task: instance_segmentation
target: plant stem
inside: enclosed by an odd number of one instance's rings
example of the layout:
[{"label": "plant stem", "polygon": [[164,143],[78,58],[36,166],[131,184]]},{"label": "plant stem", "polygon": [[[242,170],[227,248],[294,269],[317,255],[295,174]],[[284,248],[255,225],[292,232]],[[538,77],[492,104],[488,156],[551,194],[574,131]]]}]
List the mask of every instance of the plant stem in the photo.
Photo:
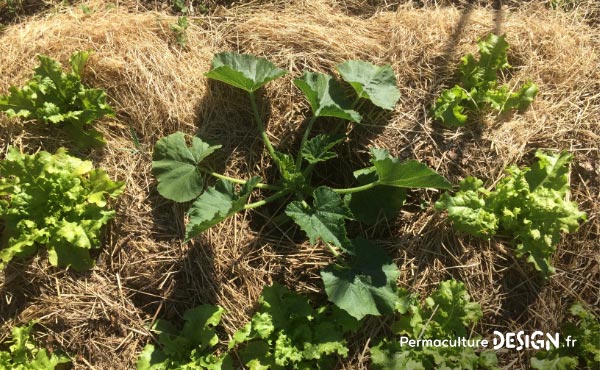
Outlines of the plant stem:
[{"label": "plant stem", "polygon": [[285,189],[285,188],[278,191],[274,194],[260,201],[259,201],[252,203],[246,204],[244,207],[245,210],[256,208],[267,204],[277,199],[278,199],[287,194],[292,190],[288,189]]},{"label": "plant stem", "polygon": [[[202,167],[198,167],[199,171],[214,177],[232,182],[237,184],[244,185],[248,180],[239,179],[231,177],[214,172]],[[281,187],[274,185],[259,183],[254,186],[260,189],[277,190],[281,190]]]},{"label": "plant stem", "polygon": [[296,159],[296,168],[299,169],[302,163],[302,149],[308,139],[310,132],[311,132],[317,117],[313,115],[310,119],[308,123],[300,144],[300,148]]},{"label": "plant stem", "polygon": [[335,258],[339,258],[340,254],[335,248],[330,245],[330,243],[324,243],[330,251],[334,256]]},{"label": "plant stem", "polygon": [[276,156],[274,149],[269,139],[263,123],[258,110],[255,94],[251,92],[249,94],[252,108],[253,110],[255,120],[260,132],[260,134],[267,149],[270,155],[274,160]]},{"label": "plant stem", "polygon": [[369,183],[365,185],[360,186],[351,188],[333,189],[332,189],[335,193],[340,194],[348,194],[363,191],[368,190],[375,187],[375,186],[379,185],[378,181],[374,181],[376,182]]}]

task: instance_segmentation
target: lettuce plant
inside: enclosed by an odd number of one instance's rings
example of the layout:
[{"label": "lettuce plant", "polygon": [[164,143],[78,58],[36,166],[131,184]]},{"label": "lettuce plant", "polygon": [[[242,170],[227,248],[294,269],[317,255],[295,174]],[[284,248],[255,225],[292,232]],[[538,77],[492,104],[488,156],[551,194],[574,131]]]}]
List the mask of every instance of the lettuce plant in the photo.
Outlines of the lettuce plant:
[{"label": "lettuce plant", "polygon": [[[395,335],[394,339],[382,339],[371,350],[371,357],[375,369],[385,370],[406,369],[424,370],[431,369],[498,369],[496,354],[490,349],[477,354],[472,347],[451,345],[441,346],[423,345],[427,340],[450,341],[459,338],[469,338],[469,326],[474,325],[482,316],[482,311],[480,305],[472,301],[463,283],[454,280],[442,281],[437,290],[421,304],[416,296],[405,291],[400,291],[396,306],[396,312],[400,315],[399,319],[392,324],[392,329]],[[406,337],[412,340],[422,340],[421,345],[409,346],[407,342],[403,345],[399,337]],[[480,338],[470,338],[474,340]]]},{"label": "lettuce plant", "polygon": [[480,111],[488,107],[500,112],[505,112],[515,109],[524,110],[531,104],[538,92],[538,87],[530,81],[526,83],[514,92],[509,90],[506,86],[498,86],[497,75],[502,69],[510,68],[506,54],[509,45],[505,40],[505,35],[499,36],[490,33],[488,37],[478,42],[480,57],[477,61],[471,53],[461,59],[460,70],[460,85],[456,85],[452,88],[442,91],[441,95],[436,101],[432,109],[434,118],[440,121],[447,127],[457,127],[464,126],[468,118],[468,111]]},{"label": "lettuce plant", "polygon": [[581,303],[575,303],[570,309],[570,314],[575,318],[575,322],[570,322],[564,325],[561,330],[561,337],[575,341],[573,345],[562,344],[559,348],[554,348],[548,351],[540,350],[531,359],[531,368],[542,370],[572,370],[585,368],[592,369],[596,367],[600,364],[600,323],[597,316],[590,312],[584,309]]},{"label": "lettuce plant", "polygon": [[259,309],[248,324],[235,333],[229,345],[230,349],[239,345],[239,353],[243,363],[250,369],[331,369],[335,367],[337,356],[347,357],[348,349],[344,335],[358,329],[360,323],[345,312],[334,306],[322,306],[314,309],[306,298],[290,291],[277,283],[269,287],[265,287],[259,299]]},{"label": "lettuce plant", "polygon": [[39,348],[30,341],[30,333],[36,322],[32,321],[27,326],[17,327],[13,327],[11,339],[5,344],[10,344],[7,351],[0,350],[0,369],[27,370],[37,370],[41,369],[48,370],[53,370],[61,364],[66,364],[71,362],[69,358],[63,355],[52,353],[43,348]]},{"label": "lettuce plant", "polygon": [[220,322],[224,310],[220,306],[202,305],[185,312],[183,318],[185,322],[180,330],[167,320],[159,319],[152,326],[151,330],[158,335],[158,348],[151,344],[146,345],[138,358],[136,365],[138,370],[220,370],[233,369],[232,359],[228,353],[220,354],[215,353],[214,347],[218,344],[219,340],[215,332],[215,328]]},{"label": "lettuce plant", "polygon": [[490,191],[483,187],[483,181],[469,176],[460,182],[460,190],[452,196],[445,192],[436,204],[437,210],[448,210],[448,216],[456,229],[472,235],[488,239],[497,234],[509,234],[516,243],[517,256],[527,255],[529,260],[545,279],[556,270],[550,264],[550,256],[555,250],[562,233],[574,232],[578,229],[580,220],[585,220],[586,214],[579,210],[576,203],[567,200],[569,189],[569,164],[572,158],[568,153],[548,154],[539,151],[535,154],[538,160],[529,168],[510,167],[507,171],[507,176],[501,179],[494,190]]},{"label": "lettuce plant", "polygon": [[[249,99],[255,122],[266,148],[279,172],[279,180],[269,185],[259,177],[236,179],[216,173],[207,166],[206,160],[221,145],[210,145],[197,136],[186,140],[184,133],[176,132],[156,142],[153,158],[153,170],[158,181],[158,190],[161,195],[176,202],[192,202],[188,215],[185,239],[189,240],[216,224],[240,211],[256,208],[280,199],[289,199],[285,212],[307,235],[311,243],[322,242],[338,259],[339,264],[330,267],[324,280],[329,297],[357,318],[370,314],[378,315],[393,310],[393,300],[379,296],[378,289],[389,289],[383,297],[392,297],[398,270],[378,248],[364,241],[354,242],[348,238],[345,222],[352,219],[374,224],[380,213],[371,208],[376,205],[387,216],[395,214],[403,203],[406,188],[450,188],[448,181],[432,169],[415,160],[401,161],[384,149],[371,148],[371,166],[355,171],[356,187],[338,188],[311,184],[311,173],[319,163],[337,158],[334,147],[346,139],[345,132],[339,130],[311,136],[314,125],[323,117],[331,117],[359,125],[362,116],[356,109],[358,103],[365,98],[382,109],[392,110],[400,96],[391,66],[378,66],[362,61],[347,61],[337,66],[338,72],[349,88],[333,76],[321,73],[307,72],[292,81],[305,96],[312,112],[296,154],[279,152],[271,143],[256,100],[256,90],[287,73],[263,58],[232,53],[221,53],[214,56],[211,70],[205,74],[209,78],[223,82],[244,91]],[[355,298],[373,302],[367,309],[348,302],[342,293],[343,289],[350,289],[356,294]],[[249,195],[257,189],[270,193],[267,197],[248,204]],[[207,186],[206,175],[218,178],[213,186]],[[367,255],[368,266],[358,255]],[[348,90],[353,91],[353,99],[346,94]],[[365,284],[374,289],[362,289]],[[376,251],[371,254],[361,249]]]},{"label": "lettuce plant", "polygon": [[102,134],[92,127],[93,122],[105,116],[111,116],[115,113],[106,102],[106,95],[103,90],[86,88],[81,81],[82,72],[89,57],[89,52],[81,51],[73,54],[70,59],[71,72],[67,73],[63,72],[58,62],[46,56],[38,55],[40,65],[35,69],[35,73],[30,81],[20,88],[14,86],[9,89],[10,95],[0,95],[0,111],[4,111],[9,117],[17,117],[25,119],[34,119],[44,123],[59,124],[79,147],[89,147],[100,146],[104,144]]},{"label": "lettuce plant", "polygon": [[26,257],[34,254],[41,246],[47,249],[50,263],[54,266],[69,266],[78,271],[89,269],[95,264],[89,252],[100,247],[100,231],[107,222],[114,217],[115,212],[107,208],[107,197],[116,197],[122,192],[124,184],[120,182],[113,182],[104,170],[94,169],[92,163],[68,155],[65,149],[61,148],[53,155],[44,151],[31,155],[23,154],[14,148],[9,148],[6,158],[0,162],[0,219],[4,226],[0,251],[0,271],[15,257]]}]

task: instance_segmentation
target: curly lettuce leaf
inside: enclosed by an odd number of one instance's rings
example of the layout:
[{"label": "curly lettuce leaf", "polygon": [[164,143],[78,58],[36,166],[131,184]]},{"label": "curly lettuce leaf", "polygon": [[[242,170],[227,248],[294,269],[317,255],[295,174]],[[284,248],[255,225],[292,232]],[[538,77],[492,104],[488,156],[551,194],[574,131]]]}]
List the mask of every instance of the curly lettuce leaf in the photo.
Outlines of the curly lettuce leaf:
[{"label": "curly lettuce leaf", "polygon": [[65,267],[69,266],[78,271],[89,269],[95,264],[89,253],[100,246],[100,233],[103,226],[114,217],[114,211],[108,210],[106,201],[109,197],[116,198],[123,190],[124,184],[120,182],[113,182],[103,170],[93,168],[91,161],[84,161],[68,155],[64,148],[60,148],[54,155],[43,151],[33,155],[22,154],[14,148],[10,148],[6,158],[0,162],[0,172],[4,177],[0,179],[0,205],[0,218],[4,221],[5,227],[0,254],[0,270],[14,257],[25,257],[34,254],[40,246],[48,249],[49,259],[51,265]]},{"label": "curly lettuce leaf", "polygon": [[7,351],[0,351],[0,368],[2,369],[45,370],[52,370],[61,364],[66,364],[72,362],[68,357],[60,354],[50,352],[43,348],[39,348],[30,341],[30,334],[32,329],[36,322],[32,321],[27,326],[13,327],[11,338],[7,344],[10,343]]},{"label": "curly lettuce leaf", "polygon": [[446,209],[450,219],[457,229],[481,237],[489,238],[501,230],[512,235],[516,243],[517,256],[526,256],[545,279],[556,271],[550,263],[550,258],[561,238],[561,234],[574,232],[578,229],[580,220],[586,220],[586,213],[579,210],[576,203],[567,200],[569,189],[569,164],[572,158],[568,153],[548,154],[538,151],[535,156],[539,159],[530,167],[519,168],[514,166],[507,169],[508,176],[502,178],[493,191],[487,191],[480,180],[469,178],[462,181],[460,190],[453,197],[445,193],[436,204],[436,209]]},{"label": "curly lettuce leaf", "polygon": [[245,365],[251,369],[278,369],[282,368],[307,369],[330,369],[335,362],[335,355],[346,357],[348,353],[347,343],[343,336],[348,332],[355,331],[358,327],[358,322],[339,308],[323,306],[315,309],[305,297],[292,292],[280,285],[276,284],[265,288],[259,299],[260,307],[247,325],[234,334],[230,347],[240,346],[238,351]]},{"label": "curly lettuce leaf", "polygon": [[[472,301],[463,283],[454,280],[442,281],[437,290],[420,305],[415,295],[410,295],[405,291],[399,290],[398,299],[400,303],[397,307],[397,311],[403,315],[391,326],[397,336],[406,336],[410,339],[439,339],[455,339],[461,337],[469,338],[469,326],[473,325],[483,316],[480,305]],[[381,340],[371,350],[374,368],[387,370],[408,368],[415,369],[431,369],[435,368],[452,369],[498,369],[496,355],[491,351],[485,351],[478,355],[471,347],[445,347],[423,346],[410,347],[401,345],[399,338]]]}]

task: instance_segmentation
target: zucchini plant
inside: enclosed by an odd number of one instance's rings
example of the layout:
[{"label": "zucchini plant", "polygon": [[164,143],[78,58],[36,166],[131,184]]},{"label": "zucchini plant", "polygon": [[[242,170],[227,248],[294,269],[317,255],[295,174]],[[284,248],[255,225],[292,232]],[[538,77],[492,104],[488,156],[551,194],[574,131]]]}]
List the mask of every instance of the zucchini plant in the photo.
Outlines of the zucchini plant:
[{"label": "zucchini plant", "polygon": [[475,236],[488,239],[497,234],[510,235],[517,244],[516,251],[518,256],[528,255],[527,260],[532,263],[545,279],[556,271],[550,263],[550,258],[560,240],[561,233],[575,232],[579,226],[579,220],[586,220],[586,214],[578,209],[577,203],[566,200],[569,193],[569,166],[572,156],[565,152],[549,155],[538,150],[535,155],[538,160],[530,167],[519,168],[515,165],[507,169],[507,176],[500,180],[493,191],[487,190],[480,179],[468,177],[460,182],[459,191],[452,196],[445,192],[435,206],[439,210],[447,210],[448,216],[456,229]]},{"label": "zucchini plant", "polygon": [[440,121],[447,127],[463,127],[468,119],[467,112],[477,112],[489,107],[501,113],[515,109],[524,110],[531,104],[538,92],[538,87],[529,80],[515,91],[511,91],[505,86],[499,86],[497,80],[498,73],[502,70],[510,67],[506,53],[509,46],[505,39],[505,35],[499,36],[490,33],[488,37],[478,42],[480,56],[477,61],[471,53],[461,59],[460,70],[460,85],[456,85],[452,88],[442,91],[441,95],[436,101],[432,109],[434,118]]},{"label": "zucchini plant", "polygon": [[93,122],[105,116],[114,116],[114,110],[106,103],[106,94],[103,90],[88,88],[81,81],[82,73],[90,54],[85,51],[80,51],[73,54],[70,59],[71,72],[67,73],[63,72],[59,63],[55,60],[43,55],[38,55],[40,65],[36,68],[33,77],[21,88],[11,86],[9,95],[0,95],[0,111],[4,111],[10,117],[18,117],[24,119],[34,119],[44,123],[60,125],[76,144],[81,147],[97,147],[105,144],[101,133],[92,127]]},{"label": "zucchini plant", "polygon": [[[352,219],[374,224],[380,210],[387,215],[394,215],[403,203],[406,188],[431,188],[450,189],[450,183],[434,170],[415,160],[401,161],[384,149],[371,148],[371,166],[355,171],[356,184],[345,189],[311,184],[311,175],[317,164],[337,158],[333,148],[346,139],[345,130],[333,130],[327,133],[311,136],[315,124],[323,117],[332,117],[358,125],[362,118],[356,107],[361,100],[368,99],[376,106],[388,110],[393,109],[400,96],[391,66],[378,66],[362,61],[348,61],[338,65],[337,69],[342,78],[351,88],[345,89],[344,84],[329,74],[306,72],[292,82],[306,96],[312,112],[301,140],[300,146],[295,155],[278,151],[271,143],[256,98],[256,91],[271,81],[284,76],[286,72],[263,58],[226,52],[215,55],[211,69],[206,76],[243,90],[248,96],[257,128],[268,152],[279,172],[279,180],[266,184],[259,176],[243,179],[233,178],[216,173],[206,164],[206,160],[221,145],[210,145],[198,137],[189,138],[189,146],[184,134],[178,131],[156,142],[153,158],[153,170],[158,182],[158,192],[166,198],[178,202],[191,202],[184,239],[189,240],[216,224],[240,211],[252,209],[285,198],[288,202],[284,212],[306,233],[312,245],[320,241],[338,258],[338,263],[325,270],[323,278],[330,299],[358,319],[367,314],[379,314],[393,311],[397,269],[380,249],[365,240],[351,241],[347,234],[345,222]],[[263,199],[248,204],[249,197],[257,188],[270,194]],[[206,176],[217,177],[215,184],[207,187]],[[371,303],[365,307],[355,304],[353,299]],[[348,90],[354,91],[352,98],[347,95]]]}]

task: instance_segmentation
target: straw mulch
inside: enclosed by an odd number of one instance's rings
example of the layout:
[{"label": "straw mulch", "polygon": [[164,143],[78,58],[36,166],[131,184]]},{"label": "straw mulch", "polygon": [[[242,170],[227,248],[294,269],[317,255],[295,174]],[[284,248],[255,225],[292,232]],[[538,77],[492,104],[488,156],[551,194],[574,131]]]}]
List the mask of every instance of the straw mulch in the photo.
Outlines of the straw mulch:
[{"label": "straw mulch", "polygon": [[[86,84],[105,89],[118,115],[95,124],[108,140],[106,148],[85,153],[114,177],[126,182],[126,191],[114,205],[118,215],[107,231],[106,244],[91,272],[78,273],[50,267],[44,255],[25,261],[14,261],[0,276],[0,342],[14,325],[36,319],[41,325],[37,338],[72,355],[76,369],[131,369],[141,348],[152,339],[146,327],[158,317],[179,321],[184,310],[201,303],[219,304],[225,308],[223,339],[247,322],[263,286],[277,280],[323,304],[325,300],[318,272],[332,260],[322,246],[311,247],[293,226],[276,227],[272,220],[276,207],[239,214],[208,231],[191,243],[182,244],[185,205],[176,205],[159,197],[151,170],[152,145],[161,137],[178,130],[224,145],[214,164],[228,175],[272,177],[273,172],[253,124],[248,102],[242,93],[203,78],[214,53],[228,49],[265,56],[291,74],[269,85],[260,100],[274,145],[293,151],[309,108],[290,80],[306,68],[333,73],[333,66],[346,59],[360,59],[393,65],[403,97],[393,113],[387,116],[367,106],[365,124],[353,130],[336,167],[323,167],[317,178],[340,185],[368,159],[367,146],[385,147],[401,158],[416,158],[439,170],[454,183],[467,175],[480,176],[490,187],[500,179],[507,164],[529,165],[536,149],[569,150],[574,156],[571,180],[572,198],[588,213],[588,220],[577,233],[564,238],[553,259],[558,273],[543,285],[527,262],[515,258],[509,244],[459,237],[432,206],[440,193],[433,191],[412,192],[405,210],[397,217],[369,228],[350,225],[351,232],[382,241],[402,271],[399,284],[425,295],[446,278],[461,279],[485,312],[476,332],[532,330],[557,331],[573,301],[582,301],[591,310],[598,305],[600,229],[600,65],[598,28],[583,15],[585,9],[568,12],[556,11],[535,3],[509,9],[399,6],[397,11],[378,11],[368,17],[355,16],[343,3],[307,1],[297,5],[245,6],[191,19],[186,49],[178,46],[169,26],[177,18],[154,12],[137,13],[96,1],[87,5],[94,11],[86,15],[78,8],[66,8],[56,14],[41,15],[6,28],[0,35],[0,93],[27,80],[37,63],[35,54],[46,54],[66,64],[71,53],[78,50],[93,50],[85,77]],[[441,89],[452,84],[460,56],[476,50],[476,40],[493,31],[508,34],[510,64],[514,66],[504,78],[511,87],[531,78],[541,89],[531,110],[503,118],[488,112],[472,126],[452,132],[433,124],[426,111]],[[52,150],[69,143],[54,135],[52,128],[0,118],[0,150],[13,145],[25,151]],[[388,319],[370,318],[363,333],[353,338],[350,358],[339,362],[342,369],[368,368],[368,339],[387,333]],[[501,353],[501,365],[526,366],[529,361],[527,352]]]}]

